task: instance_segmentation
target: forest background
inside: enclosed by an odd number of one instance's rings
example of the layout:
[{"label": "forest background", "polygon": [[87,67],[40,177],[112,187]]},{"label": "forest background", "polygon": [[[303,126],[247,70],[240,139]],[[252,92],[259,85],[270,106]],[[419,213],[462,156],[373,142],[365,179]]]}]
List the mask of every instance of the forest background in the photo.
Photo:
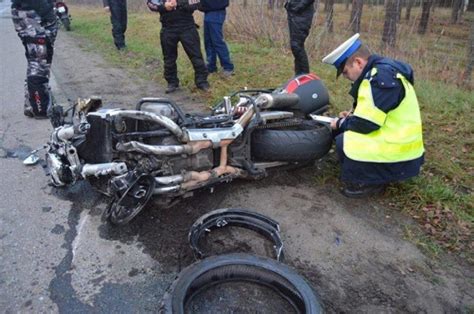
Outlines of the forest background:
[{"label": "forest background", "polygon": [[[392,185],[379,201],[404,211],[419,223],[417,228],[406,229],[406,236],[434,256],[442,252],[453,253],[474,264],[474,238],[471,230],[474,223],[474,159],[473,151],[474,135],[473,110],[474,98],[472,74],[474,66],[474,1],[454,0],[341,0],[325,0],[325,2],[315,1],[316,12],[311,32],[305,44],[310,60],[311,70],[322,78],[329,90],[331,98],[330,116],[351,107],[352,101],[347,93],[351,83],[344,79],[336,80],[334,69],[319,60],[354,33],[360,32],[363,41],[373,52],[407,62],[415,69],[415,85],[422,112],[426,153],[426,162],[419,177],[409,181]],[[270,88],[279,86],[293,76],[293,60],[290,48],[286,13],[282,0],[231,0],[225,25],[225,35],[236,69],[235,75],[229,78],[220,74],[210,75],[211,92],[203,93],[193,90],[193,69],[183,50],[179,51],[178,68],[181,84],[187,89],[198,94],[211,105],[232,91],[244,88]],[[148,11],[144,0],[128,0],[129,16],[126,53],[114,52],[109,16],[103,11],[101,0],[70,0],[73,31],[72,35],[85,37],[114,64],[128,68],[143,77],[164,85],[161,50],[159,40],[159,15]],[[321,173],[315,180],[319,183],[338,185],[337,177],[338,169],[336,164]],[[202,13],[195,12],[196,23],[202,26]]]}]

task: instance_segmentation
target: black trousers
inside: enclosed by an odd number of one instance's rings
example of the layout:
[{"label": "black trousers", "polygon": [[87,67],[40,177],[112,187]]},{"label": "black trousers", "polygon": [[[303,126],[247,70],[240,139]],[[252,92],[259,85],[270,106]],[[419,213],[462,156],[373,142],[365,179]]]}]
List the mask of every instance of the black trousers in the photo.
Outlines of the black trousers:
[{"label": "black trousers", "polygon": [[127,27],[127,4],[126,0],[109,0],[109,5],[111,16],[112,29],[112,33],[114,40],[115,46],[118,48],[123,48],[125,45],[125,34]]},{"label": "black trousers", "polygon": [[303,15],[298,15],[288,14],[288,20],[290,39],[290,44],[292,53],[294,57],[294,65],[295,75],[309,73],[310,71],[308,59],[304,46],[305,41],[309,34],[312,22],[313,17],[313,13],[310,12]]},{"label": "black trousers", "polygon": [[161,29],[160,36],[161,46],[164,59],[164,77],[169,85],[179,86],[179,81],[177,73],[177,66],[176,62],[178,55],[178,44],[180,41],[184,49],[193,66],[195,73],[195,83],[197,87],[207,83],[208,72],[202,55],[200,44],[200,39],[196,28],[193,24],[192,26],[175,28],[171,27],[165,27]]}]

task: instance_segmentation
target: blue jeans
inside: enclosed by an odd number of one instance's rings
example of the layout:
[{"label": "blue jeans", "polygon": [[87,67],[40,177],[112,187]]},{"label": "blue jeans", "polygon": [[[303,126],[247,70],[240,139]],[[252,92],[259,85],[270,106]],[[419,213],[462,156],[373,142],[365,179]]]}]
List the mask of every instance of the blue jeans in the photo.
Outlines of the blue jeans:
[{"label": "blue jeans", "polygon": [[223,23],[216,22],[212,22],[204,21],[204,38],[205,48],[207,60],[207,66],[209,73],[217,71],[217,66],[216,64],[218,55],[222,68],[226,71],[234,71],[234,66],[230,58],[228,47],[224,41],[223,34]]}]

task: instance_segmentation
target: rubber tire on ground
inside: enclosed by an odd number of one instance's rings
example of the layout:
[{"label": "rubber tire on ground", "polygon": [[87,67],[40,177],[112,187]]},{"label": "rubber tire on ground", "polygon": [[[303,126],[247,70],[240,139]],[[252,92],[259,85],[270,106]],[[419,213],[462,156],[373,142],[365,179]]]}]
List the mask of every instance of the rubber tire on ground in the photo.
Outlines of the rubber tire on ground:
[{"label": "rubber tire on ground", "polygon": [[318,296],[304,278],[286,265],[271,259],[243,253],[213,256],[194,263],[180,272],[163,297],[160,306],[160,313],[167,313],[180,314],[185,312],[186,304],[201,291],[215,285],[231,281],[245,281],[260,284],[271,288],[292,304],[298,313],[321,313],[322,311]]},{"label": "rubber tire on ground", "polygon": [[63,18],[61,21],[66,31],[70,31],[71,29],[70,23],[70,19],[68,18]]},{"label": "rubber tire on ground", "polygon": [[297,129],[258,129],[253,132],[252,137],[252,154],[254,161],[289,161],[298,162],[303,161],[316,160],[327,154],[331,147],[332,143],[332,134],[330,128],[315,122],[307,121],[301,124]]}]

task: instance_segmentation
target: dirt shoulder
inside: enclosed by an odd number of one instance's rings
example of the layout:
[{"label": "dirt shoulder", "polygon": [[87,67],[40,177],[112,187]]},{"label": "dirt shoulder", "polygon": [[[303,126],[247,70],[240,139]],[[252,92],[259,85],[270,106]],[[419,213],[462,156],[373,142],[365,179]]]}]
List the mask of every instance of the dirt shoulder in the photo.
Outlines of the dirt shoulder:
[{"label": "dirt shoulder", "polygon": [[[414,245],[404,239],[404,227],[413,221],[393,209],[384,208],[377,200],[349,200],[341,196],[334,185],[317,184],[314,179],[318,172],[318,166],[295,171],[282,171],[258,182],[240,181],[217,187],[213,194],[204,191],[170,209],[158,209],[151,205],[132,224],[127,230],[128,234],[141,243],[145,251],[168,273],[174,272],[194,261],[186,240],[188,229],[197,217],[206,212],[217,208],[230,207],[250,208],[267,215],[280,222],[285,245],[286,262],[294,267],[309,280],[321,296],[325,308],[330,312],[427,312],[431,313],[472,311],[474,307],[474,269],[448,256],[433,260],[426,256]],[[164,87],[143,80],[121,68],[111,66],[84,41],[72,35],[61,33],[56,44],[53,72],[58,84],[59,99],[85,97],[92,95],[101,95],[108,107],[132,108],[141,97],[149,96],[164,97]],[[224,244],[231,243],[239,250],[248,250],[267,255],[272,252],[261,239],[237,229],[233,229],[224,234],[215,234],[218,239],[225,238]],[[205,110],[205,105],[193,95],[180,92],[171,97],[188,112]]]}]

